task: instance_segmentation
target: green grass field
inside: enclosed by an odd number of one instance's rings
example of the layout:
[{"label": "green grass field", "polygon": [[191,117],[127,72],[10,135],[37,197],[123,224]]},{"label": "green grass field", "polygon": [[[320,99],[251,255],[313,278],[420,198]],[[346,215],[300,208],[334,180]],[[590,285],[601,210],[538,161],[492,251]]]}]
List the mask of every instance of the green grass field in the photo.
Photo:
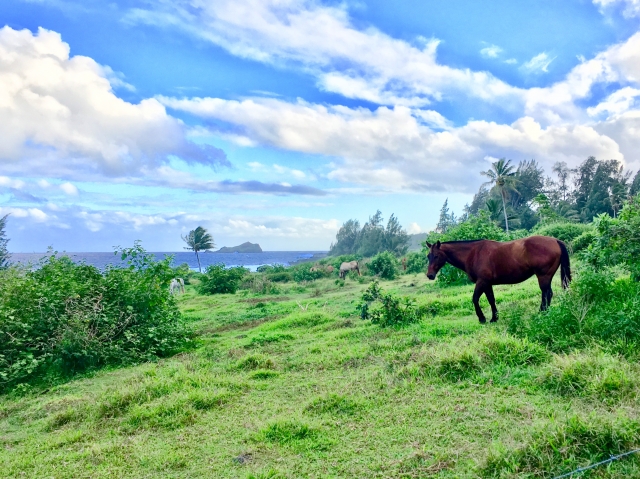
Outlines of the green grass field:
[{"label": "green grass field", "polygon": [[[182,310],[201,337],[197,349],[162,361],[98,373],[48,390],[0,396],[0,476],[21,478],[310,478],[549,477],[639,445],[638,398],[640,379],[637,364],[593,349],[557,356],[538,344],[506,334],[505,322],[538,310],[540,292],[534,279],[520,285],[495,288],[502,319],[498,324],[479,325],[471,304],[472,286],[441,289],[418,274],[380,283],[385,290],[413,297],[436,314],[402,329],[384,329],[358,318],[355,307],[367,285],[348,279],[343,287],[326,278],[307,285],[283,284],[280,294],[263,296],[242,291],[235,295],[197,296],[191,287],[179,300]],[[581,477],[640,477],[640,461],[632,457]]]}]

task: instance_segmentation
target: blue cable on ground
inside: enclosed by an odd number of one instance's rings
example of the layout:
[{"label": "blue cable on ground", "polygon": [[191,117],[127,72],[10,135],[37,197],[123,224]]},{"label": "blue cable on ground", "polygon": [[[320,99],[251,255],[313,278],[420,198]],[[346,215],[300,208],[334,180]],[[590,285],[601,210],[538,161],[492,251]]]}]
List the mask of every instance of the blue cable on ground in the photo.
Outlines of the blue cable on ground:
[{"label": "blue cable on ground", "polygon": [[575,470],[555,477],[552,479],[560,479],[572,476],[574,474],[586,471],[605,464],[612,462],[616,460],[635,453],[640,452],[640,449],[635,449],[625,453],[610,457],[610,458]]}]

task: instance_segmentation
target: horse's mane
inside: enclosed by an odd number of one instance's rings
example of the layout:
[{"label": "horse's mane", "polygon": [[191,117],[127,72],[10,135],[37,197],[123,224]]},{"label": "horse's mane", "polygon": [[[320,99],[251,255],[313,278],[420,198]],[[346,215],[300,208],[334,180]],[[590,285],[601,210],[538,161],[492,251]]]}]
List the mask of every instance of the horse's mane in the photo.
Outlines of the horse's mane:
[{"label": "horse's mane", "polygon": [[459,240],[451,241],[441,242],[441,244],[461,244],[478,242],[481,241],[485,241],[482,239],[476,239],[472,240]]}]

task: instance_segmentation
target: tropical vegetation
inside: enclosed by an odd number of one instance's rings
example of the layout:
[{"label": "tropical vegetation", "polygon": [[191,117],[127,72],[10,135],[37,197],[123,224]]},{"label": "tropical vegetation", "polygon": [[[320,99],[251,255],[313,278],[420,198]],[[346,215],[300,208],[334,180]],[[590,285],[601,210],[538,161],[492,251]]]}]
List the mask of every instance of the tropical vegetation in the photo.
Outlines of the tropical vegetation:
[{"label": "tropical vegetation", "polygon": [[[488,170],[490,180],[457,218],[444,203],[437,228],[427,236],[428,242],[484,238],[504,241],[539,233],[564,240],[572,254],[574,281],[565,292],[555,279],[556,298],[547,312],[539,312],[539,288],[534,278],[522,284],[495,287],[501,317],[497,325],[479,326],[471,301],[473,287],[459,270],[443,267],[435,283],[424,278],[425,251],[406,253],[406,233],[393,214],[385,228],[379,210],[361,229],[356,219],[343,224],[330,255],[312,263],[261,266],[254,274],[243,268],[208,267],[202,274],[182,265],[172,268],[170,258],[157,263],[139,245],[117,252],[128,264],[101,270],[54,254],[32,269],[16,265],[0,270],[0,459],[5,477],[234,477],[247,478],[348,477],[552,477],[633,449],[640,443],[640,224],[640,180],[622,171],[619,163],[589,159],[573,172],[560,163],[554,166],[555,179],[546,178],[534,160],[514,166],[505,160]],[[640,477],[640,458],[631,456],[595,471],[593,477]],[[187,294],[174,297],[167,292],[170,279],[176,276],[187,278]],[[358,260],[362,275],[352,272],[343,280],[337,276],[341,262]]]},{"label": "tropical vegetation", "polygon": [[184,248],[190,251],[194,251],[198,263],[199,271],[202,272],[199,255],[199,251],[207,251],[213,249],[215,246],[213,238],[203,226],[199,226],[195,229],[190,231],[186,236],[182,236],[183,241],[188,245]]}]

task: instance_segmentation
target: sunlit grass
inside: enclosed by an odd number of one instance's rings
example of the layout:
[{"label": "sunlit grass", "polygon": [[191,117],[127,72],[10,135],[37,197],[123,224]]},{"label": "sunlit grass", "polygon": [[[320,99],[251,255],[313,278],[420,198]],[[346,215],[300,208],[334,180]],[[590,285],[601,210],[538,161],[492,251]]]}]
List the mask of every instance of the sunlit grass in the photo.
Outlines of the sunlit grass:
[{"label": "sunlit grass", "polygon": [[[197,296],[191,288],[179,300],[182,311],[201,335],[197,350],[137,367],[106,371],[44,391],[0,397],[0,466],[2,477],[245,478],[356,477],[540,477],[614,453],[638,442],[637,412],[638,368],[625,359],[590,350],[564,355],[553,354],[540,344],[506,334],[504,324],[479,325],[471,304],[472,285],[442,289],[422,275],[407,275],[381,285],[385,290],[415,298],[420,305],[431,305],[435,315],[403,328],[380,328],[360,319],[355,309],[366,286],[348,279],[343,287],[328,278],[308,285],[282,284],[280,295],[257,295],[242,291],[235,295]],[[497,303],[504,318],[537,311],[541,295],[534,279],[520,285],[495,287]],[[639,476],[640,464],[634,458],[614,465],[596,477]]]}]

